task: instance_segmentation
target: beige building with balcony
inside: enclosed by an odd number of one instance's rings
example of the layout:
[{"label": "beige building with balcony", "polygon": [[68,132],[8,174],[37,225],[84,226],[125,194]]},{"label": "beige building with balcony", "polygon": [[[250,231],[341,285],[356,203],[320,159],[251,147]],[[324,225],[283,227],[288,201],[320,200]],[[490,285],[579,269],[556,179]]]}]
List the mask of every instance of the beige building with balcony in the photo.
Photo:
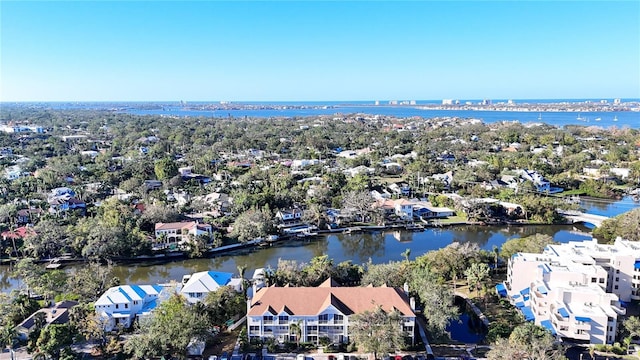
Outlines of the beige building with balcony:
[{"label": "beige building with balcony", "polygon": [[[401,326],[410,343],[414,343],[415,323],[415,315],[407,294],[399,289],[388,287],[339,287],[331,278],[317,287],[266,287],[258,290],[248,304],[247,322],[249,338],[260,339],[273,338],[279,341],[296,341],[316,343],[323,337],[327,337],[334,343],[345,343],[349,341],[349,320],[351,315],[373,310],[379,305],[386,311],[398,310],[402,317]],[[299,324],[301,331],[300,340],[292,329],[290,324]]]}]

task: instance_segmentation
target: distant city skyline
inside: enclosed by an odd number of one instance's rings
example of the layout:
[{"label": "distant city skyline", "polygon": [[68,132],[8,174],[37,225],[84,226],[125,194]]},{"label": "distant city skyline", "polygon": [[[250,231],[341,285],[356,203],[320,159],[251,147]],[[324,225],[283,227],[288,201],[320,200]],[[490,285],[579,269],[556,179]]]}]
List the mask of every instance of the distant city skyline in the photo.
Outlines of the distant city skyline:
[{"label": "distant city skyline", "polygon": [[477,1],[343,2],[287,1],[233,2],[211,1],[175,2],[166,1],[108,2],[80,1],[0,1],[0,101],[326,101],[477,99],[640,99],[640,1],[548,1],[536,2]]}]

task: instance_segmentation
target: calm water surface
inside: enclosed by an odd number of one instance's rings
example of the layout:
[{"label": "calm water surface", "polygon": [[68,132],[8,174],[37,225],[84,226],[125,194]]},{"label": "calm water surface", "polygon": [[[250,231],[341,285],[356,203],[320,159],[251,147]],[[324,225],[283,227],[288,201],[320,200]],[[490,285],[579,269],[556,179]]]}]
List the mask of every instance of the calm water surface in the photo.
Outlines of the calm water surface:
[{"label": "calm water surface", "polygon": [[[558,242],[589,240],[591,236],[589,226],[577,225],[503,226],[459,226],[441,229],[427,229],[421,232],[395,231],[382,231],[371,233],[349,234],[329,234],[320,236],[312,240],[294,240],[263,249],[246,249],[212,258],[183,260],[161,264],[155,263],[115,266],[115,275],[119,277],[123,283],[132,283],[143,284],[168,282],[172,280],[179,281],[184,275],[207,270],[214,270],[237,273],[237,266],[247,266],[247,276],[251,275],[254,269],[262,267],[276,267],[279,259],[296,260],[300,262],[307,262],[313,257],[327,254],[337,263],[346,260],[350,260],[357,264],[369,262],[378,263],[401,260],[401,253],[410,248],[412,259],[429,251],[444,247],[454,242],[466,242],[475,243],[482,249],[490,250],[495,246],[499,247],[507,240],[518,237],[523,237],[539,233],[550,235]],[[583,200],[583,205],[587,212],[610,216],[614,216],[640,206],[629,198],[625,198],[619,201],[593,200]],[[3,266],[0,270],[0,291],[7,292],[19,285],[19,280],[9,277],[9,267]]]}]

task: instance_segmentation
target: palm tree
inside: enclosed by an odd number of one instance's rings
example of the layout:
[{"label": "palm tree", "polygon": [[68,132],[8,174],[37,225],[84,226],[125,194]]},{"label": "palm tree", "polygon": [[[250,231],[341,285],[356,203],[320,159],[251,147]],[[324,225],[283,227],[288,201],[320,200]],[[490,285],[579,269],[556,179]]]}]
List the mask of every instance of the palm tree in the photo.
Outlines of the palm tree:
[{"label": "palm tree", "polygon": [[245,274],[247,267],[246,265],[238,265],[237,267],[239,275],[241,279],[241,289],[244,293],[244,288]]},{"label": "palm tree", "polygon": [[297,346],[298,348],[300,345],[300,340],[302,333],[301,319],[297,321],[289,324],[289,330],[290,334],[294,334],[296,336],[296,340]]},{"label": "palm tree", "polygon": [[477,292],[477,297],[479,297],[479,293],[481,288],[483,284],[489,277],[490,270],[488,266],[484,263],[472,263],[470,266],[464,273],[467,278],[470,288],[475,288]]},{"label": "palm tree", "polygon": [[411,253],[411,249],[409,248],[408,248],[403,252],[401,254],[408,263],[409,259]]},{"label": "palm tree", "polygon": [[17,335],[16,327],[12,323],[8,323],[3,327],[0,328],[0,344],[3,348],[7,347],[11,349],[13,348],[14,341]]}]

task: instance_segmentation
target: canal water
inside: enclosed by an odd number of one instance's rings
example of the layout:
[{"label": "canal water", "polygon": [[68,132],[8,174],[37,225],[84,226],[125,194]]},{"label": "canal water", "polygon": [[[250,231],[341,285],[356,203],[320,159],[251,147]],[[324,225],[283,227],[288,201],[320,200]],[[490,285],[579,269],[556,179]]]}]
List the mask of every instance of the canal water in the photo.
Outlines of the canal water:
[{"label": "canal water", "polygon": [[[403,260],[402,253],[409,248],[411,260],[429,251],[444,247],[454,242],[477,244],[481,249],[490,250],[495,246],[499,247],[507,240],[518,237],[524,237],[538,233],[550,235],[558,242],[590,240],[592,230],[587,226],[577,224],[572,225],[491,226],[476,226],[468,225],[445,228],[430,228],[420,232],[400,231],[381,231],[370,233],[340,234],[325,234],[309,240],[292,240],[266,248],[248,249],[240,250],[211,258],[182,260],[166,263],[147,263],[127,265],[118,265],[114,267],[115,276],[119,277],[123,284],[141,284],[164,283],[174,280],[180,281],[183,275],[209,270],[237,273],[238,266],[246,266],[246,276],[251,276],[254,269],[264,267],[276,268],[279,259],[307,262],[314,257],[326,254],[337,263],[348,260],[360,265],[370,260],[374,263]],[[627,198],[617,201],[594,200],[592,204],[584,202],[586,212],[611,216],[628,211],[640,205]],[[8,292],[20,285],[20,280],[11,277],[9,267],[3,265],[0,269],[0,291]]]}]

